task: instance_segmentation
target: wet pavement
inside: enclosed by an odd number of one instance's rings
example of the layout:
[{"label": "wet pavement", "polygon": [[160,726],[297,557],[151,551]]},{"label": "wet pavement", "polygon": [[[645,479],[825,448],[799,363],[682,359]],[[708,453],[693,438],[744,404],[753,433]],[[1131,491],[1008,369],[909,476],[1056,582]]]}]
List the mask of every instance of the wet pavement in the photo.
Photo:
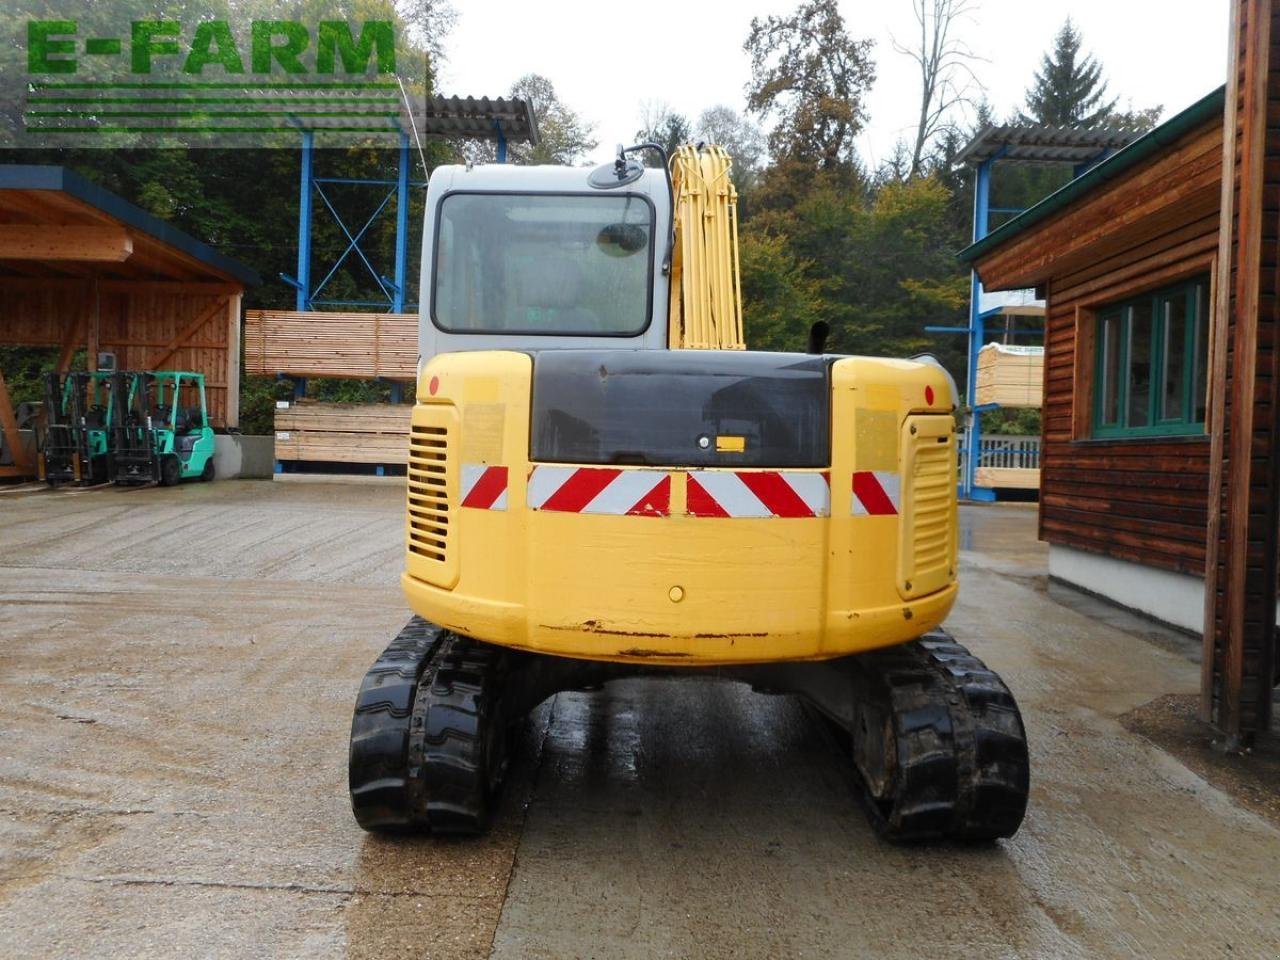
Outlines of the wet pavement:
[{"label": "wet pavement", "polygon": [[793,701],[706,679],[632,680],[552,699],[527,720],[495,831],[480,842],[372,838],[353,825],[345,793],[346,735],[359,677],[406,616],[398,591],[400,495],[392,489],[230,482],[165,490],[0,496],[0,957],[137,957],[1259,957],[1280,957],[1280,831],[1124,724],[1127,715],[1158,698],[1194,695],[1199,670],[1183,649],[1155,643],[1046,592],[1033,508],[964,509],[963,594],[947,626],[1002,674],[1020,699],[1031,739],[1034,794],[1019,836],[990,848],[897,849],[877,841],[854,804],[848,764],[837,743]]}]

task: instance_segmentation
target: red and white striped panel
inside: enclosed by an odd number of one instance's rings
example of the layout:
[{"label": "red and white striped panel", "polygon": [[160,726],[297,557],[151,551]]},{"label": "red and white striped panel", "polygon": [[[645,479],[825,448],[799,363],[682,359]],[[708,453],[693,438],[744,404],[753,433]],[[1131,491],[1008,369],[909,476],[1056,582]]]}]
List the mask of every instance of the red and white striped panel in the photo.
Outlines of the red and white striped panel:
[{"label": "red and white striped panel", "polygon": [[900,512],[901,500],[901,482],[899,473],[886,471],[862,471],[853,473],[852,488],[852,515],[857,516],[895,516]]},{"label": "red and white striped panel", "polygon": [[507,510],[508,467],[504,466],[489,466],[481,464],[463,464],[461,468],[461,493],[460,506],[465,507],[490,510]]},{"label": "red and white striped panel", "polygon": [[626,516],[644,516],[665,517],[670,515],[671,475],[665,471],[545,466],[534,466],[529,479],[527,503],[532,510]]},{"label": "red and white striped panel", "polygon": [[687,498],[688,513],[693,516],[728,518],[809,518],[830,516],[830,487],[828,474],[820,473],[780,472],[772,471],[690,471],[688,475]]}]

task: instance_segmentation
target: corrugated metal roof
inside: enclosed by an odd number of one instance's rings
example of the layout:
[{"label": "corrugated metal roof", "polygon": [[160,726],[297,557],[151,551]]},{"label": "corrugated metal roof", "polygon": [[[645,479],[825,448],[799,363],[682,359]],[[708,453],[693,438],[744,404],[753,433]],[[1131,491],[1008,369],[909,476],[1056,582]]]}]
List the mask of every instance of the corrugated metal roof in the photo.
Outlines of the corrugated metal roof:
[{"label": "corrugated metal roof", "polygon": [[1002,163],[1032,163],[1055,162],[1077,164],[1099,159],[1106,152],[1122,149],[1141,135],[1133,130],[1111,127],[1102,127],[1090,130],[1039,125],[988,125],[955,157],[955,166],[975,165],[997,156]]},{"label": "corrugated metal roof", "polygon": [[531,102],[520,98],[456,97],[431,96],[427,98],[421,109],[415,108],[412,116],[419,133],[425,136],[496,140],[500,132],[508,142],[526,141],[533,145],[538,144],[538,132]]},{"label": "corrugated metal roof", "polygon": [[1196,128],[1216,119],[1221,122],[1225,105],[1225,84],[1138,139],[1122,150],[1075,179],[1034,206],[1005,223],[958,254],[961,262],[972,263],[1015,236],[1059,212],[1079,198],[1104,183],[1116,178],[1162,151]]}]

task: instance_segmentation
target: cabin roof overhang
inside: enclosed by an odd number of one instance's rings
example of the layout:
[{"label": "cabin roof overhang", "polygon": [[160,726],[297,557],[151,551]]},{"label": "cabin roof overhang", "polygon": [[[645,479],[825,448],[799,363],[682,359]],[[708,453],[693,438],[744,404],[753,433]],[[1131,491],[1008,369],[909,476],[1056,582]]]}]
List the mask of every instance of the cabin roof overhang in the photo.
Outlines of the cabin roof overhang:
[{"label": "cabin roof overhang", "polygon": [[220,281],[245,286],[261,283],[256,271],[63,166],[0,164],[0,270],[0,277],[68,277],[93,276],[111,280],[175,280]]}]

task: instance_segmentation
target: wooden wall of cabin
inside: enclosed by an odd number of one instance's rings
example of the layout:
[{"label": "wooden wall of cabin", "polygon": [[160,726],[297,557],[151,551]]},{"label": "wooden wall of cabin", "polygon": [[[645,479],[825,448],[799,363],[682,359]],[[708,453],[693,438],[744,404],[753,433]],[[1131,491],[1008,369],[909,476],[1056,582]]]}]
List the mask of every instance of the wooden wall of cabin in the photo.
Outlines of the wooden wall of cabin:
[{"label": "wooden wall of cabin", "polygon": [[238,426],[240,354],[240,290],[228,287],[209,294],[190,285],[165,284],[104,284],[99,287],[0,280],[0,343],[6,345],[57,348],[64,364],[76,349],[86,349],[92,357],[103,350],[115,353],[119,370],[160,369],[196,371],[205,375],[207,401],[213,427]]},{"label": "wooden wall of cabin", "polygon": [[[992,259],[1047,256],[1046,250],[1064,254],[1048,279],[1040,523],[1042,540],[1199,577],[1204,573],[1210,448],[1208,436],[1113,440],[1092,440],[1096,311],[1103,306],[1206,273],[1216,279],[1222,135],[1217,125],[1185,137],[1157,162],[1103,188],[1069,215],[998,252]],[[984,275],[1000,276],[1011,269],[1008,263],[998,270],[984,265]]]}]

